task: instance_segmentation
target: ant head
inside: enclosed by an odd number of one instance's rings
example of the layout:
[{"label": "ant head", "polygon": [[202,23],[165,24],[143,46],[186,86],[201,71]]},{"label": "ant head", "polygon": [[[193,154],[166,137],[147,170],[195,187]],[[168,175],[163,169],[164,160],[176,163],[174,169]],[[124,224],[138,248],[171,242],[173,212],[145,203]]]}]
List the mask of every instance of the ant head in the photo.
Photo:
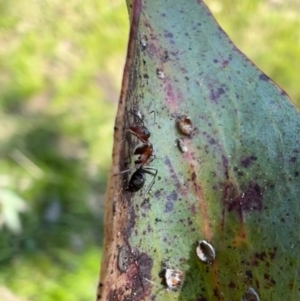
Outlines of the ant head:
[{"label": "ant head", "polygon": [[139,126],[132,125],[134,126],[129,126],[129,129],[131,133],[132,133],[143,142],[147,142],[151,135],[148,129],[143,125],[137,125]]}]

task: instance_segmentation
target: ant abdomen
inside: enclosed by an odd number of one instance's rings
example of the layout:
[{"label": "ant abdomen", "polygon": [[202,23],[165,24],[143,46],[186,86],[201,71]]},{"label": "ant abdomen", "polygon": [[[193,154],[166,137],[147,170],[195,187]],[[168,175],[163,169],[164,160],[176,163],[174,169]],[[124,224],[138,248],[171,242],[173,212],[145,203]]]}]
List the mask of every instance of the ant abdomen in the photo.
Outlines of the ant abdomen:
[{"label": "ant abdomen", "polygon": [[143,170],[141,169],[137,169],[132,175],[130,179],[129,184],[126,190],[130,192],[136,192],[140,190],[144,185],[145,183],[145,174]]}]

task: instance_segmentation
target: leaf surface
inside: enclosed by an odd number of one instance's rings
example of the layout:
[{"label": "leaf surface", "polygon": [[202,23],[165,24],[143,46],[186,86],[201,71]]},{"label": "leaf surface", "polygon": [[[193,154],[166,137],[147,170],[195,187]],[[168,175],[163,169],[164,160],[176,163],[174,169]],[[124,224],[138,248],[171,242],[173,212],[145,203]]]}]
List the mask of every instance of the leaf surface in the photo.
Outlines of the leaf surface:
[{"label": "leaf surface", "polygon": [[[236,48],[216,22],[202,1],[166,0],[135,1],[131,9],[132,24],[122,89],[116,121],[113,165],[106,197],[106,227],[105,248],[98,299],[105,300],[213,300],[300,300],[299,259],[298,252],[300,245],[299,233],[300,217],[299,199],[300,191],[300,122],[299,113],[286,94],[278,87]],[[156,157],[148,166],[157,170],[158,174],[149,194],[144,194],[153,177],[147,173],[145,187],[136,193],[126,191],[131,175],[135,170],[133,153],[137,146],[141,146],[141,142],[127,130],[137,120],[131,112],[136,106],[143,115],[144,124],[152,134],[150,138]],[[174,269],[182,271],[184,275],[183,285],[175,291],[166,289],[162,284],[164,279],[163,269]],[[195,247],[200,239],[210,243],[216,252],[216,258],[212,264],[203,263],[197,256]],[[181,115],[188,115],[193,124],[193,133],[189,136],[183,135],[175,124]],[[176,144],[178,138],[182,139],[186,152],[182,153]],[[120,173],[127,168],[132,168],[130,173]]]}]

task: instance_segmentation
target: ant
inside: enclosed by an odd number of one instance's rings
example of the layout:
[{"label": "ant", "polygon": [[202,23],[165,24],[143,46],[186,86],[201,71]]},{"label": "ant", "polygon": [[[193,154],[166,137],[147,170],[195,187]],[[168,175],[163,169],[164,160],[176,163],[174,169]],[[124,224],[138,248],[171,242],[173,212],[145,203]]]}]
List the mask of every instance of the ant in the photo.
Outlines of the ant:
[{"label": "ant", "polygon": [[129,128],[129,132],[130,132],[134,135],[143,143],[142,145],[137,147],[134,152],[134,155],[139,155],[138,159],[134,162],[136,166],[142,166],[146,164],[148,164],[154,159],[153,152],[153,147],[149,140],[151,134],[144,124],[140,111],[135,108],[137,107],[134,107],[134,112],[130,112],[137,118],[140,123],[139,125],[130,125]]},{"label": "ant", "polygon": [[146,193],[150,190],[154,183],[157,174],[157,170],[153,168],[149,167],[144,167],[145,165],[150,163],[154,158],[153,152],[153,147],[149,140],[150,136],[150,132],[144,124],[142,117],[142,115],[138,109],[134,106],[132,113],[138,120],[140,124],[136,125],[129,125],[129,131],[139,139],[143,144],[135,149],[134,155],[140,155],[134,162],[137,169],[132,175],[129,181],[129,184],[126,190],[130,192],[136,192],[140,190],[144,186],[145,182],[145,173],[152,175],[153,179],[150,184],[146,192]]}]

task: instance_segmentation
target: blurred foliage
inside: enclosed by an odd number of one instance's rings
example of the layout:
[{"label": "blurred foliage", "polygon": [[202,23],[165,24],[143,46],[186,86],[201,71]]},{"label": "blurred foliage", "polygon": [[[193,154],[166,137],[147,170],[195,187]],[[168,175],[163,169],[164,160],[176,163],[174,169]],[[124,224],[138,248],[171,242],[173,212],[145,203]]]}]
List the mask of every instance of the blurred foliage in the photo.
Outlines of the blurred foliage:
[{"label": "blurred foliage", "polygon": [[[118,99],[128,34],[128,19],[125,0],[69,0],[64,2],[56,0],[32,1],[18,0],[12,1],[2,0],[0,4],[0,114],[1,121],[0,146],[0,269],[0,282],[22,300],[93,300],[98,276],[102,222],[102,203],[107,173],[110,165],[115,107]],[[206,0],[208,5],[221,25],[240,49],[244,52],[265,72],[287,91],[300,107],[300,87],[297,80],[298,70],[295,66],[300,66],[300,13],[297,0]],[[2,291],[0,283],[0,301]]]},{"label": "blurred foliage", "polygon": [[[85,1],[71,0],[64,2],[55,0],[35,1],[16,0],[12,2],[4,0],[0,2],[0,114],[2,122],[0,140],[0,282],[14,294],[28,300],[91,300],[95,295],[99,270],[102,235],[103,198],[107,173],[110,166],[114,117],[120,86],[128,33],[128,21],[125,2],[120,0],[89,0]],[[4,299],[0,284],[0,300]]]}]

